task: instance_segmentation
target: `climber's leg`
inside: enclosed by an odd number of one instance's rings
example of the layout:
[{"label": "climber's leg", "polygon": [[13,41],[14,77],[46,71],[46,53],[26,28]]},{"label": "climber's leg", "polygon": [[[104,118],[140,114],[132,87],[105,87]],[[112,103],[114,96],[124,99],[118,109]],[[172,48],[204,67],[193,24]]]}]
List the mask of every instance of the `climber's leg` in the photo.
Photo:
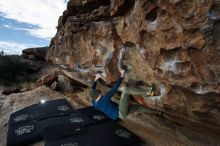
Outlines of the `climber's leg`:
[{"label": "climber's leg", "polygon": [[133,105],[128,109],[130,99],[130,95],[138,95],[144,97],[145,97],[149,96],[147,92],[146,93],[147,89],[136,88],[132,87],[126,87],[123,91],[121,97],[119,105],[119,118],[124,119],[127,115],[136,111],[139,111],[144,112],[150,114],[156,113],[155,112],[155,111],[149,108],[144,107],[141,105]]},{"label": "climber's leg", "polygon": [[126,86],[122,93],[119,104],[119,117],[120,119],[124,119],[127,115],[129,102],[130,98],[130,96],[128,92],[127,88]]},{"label": "climber's leg", "polygon": [[147,93],[147,89],[137,88],[131,87],[127,87],[126,89],[127,91],[126,92],[131,95],[138,95],[144,97],[149,96]]},{"label": "climber's leg", "polygon": [[[128,108],[130,99],[130,95],[136,95],[147,96],[146,90],[138,88],[129,87],[125,87],[125,88],[122,93],[120,100],[119,107],[119,116],[122,120],[123,119],[127,116],[128,112]],[[130,110],[129,108],[129,113],[138,110],[138,106],[133,106]]]}]

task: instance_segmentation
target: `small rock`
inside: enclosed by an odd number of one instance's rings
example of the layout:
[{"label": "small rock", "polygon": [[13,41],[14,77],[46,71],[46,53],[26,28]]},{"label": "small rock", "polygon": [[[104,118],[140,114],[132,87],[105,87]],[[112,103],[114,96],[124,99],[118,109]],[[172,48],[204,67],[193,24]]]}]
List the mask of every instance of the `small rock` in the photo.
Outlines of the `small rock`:
[{"label": "small rock", "polygon": [[3,90],[2,94],[7,95],[14,93],[19,93],[20,91],[20,89],[15,87],[10,87],[12,88],[7,88]]},{"label": "small rock", "polygon": [[29,90],[27,88],[23,88],[19,91],[21,92],[25,92]]},{"label": "small rock", "polygon": [[55,92],[58,88],[58,82],[56,81],[51,84],[51,87]]}]

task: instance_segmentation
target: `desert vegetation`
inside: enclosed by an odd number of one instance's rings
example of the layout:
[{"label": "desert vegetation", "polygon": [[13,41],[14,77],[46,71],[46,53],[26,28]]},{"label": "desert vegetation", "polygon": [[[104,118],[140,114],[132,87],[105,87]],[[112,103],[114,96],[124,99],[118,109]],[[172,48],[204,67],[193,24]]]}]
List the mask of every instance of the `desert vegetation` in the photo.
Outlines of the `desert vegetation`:
[{"label": "desert vegetation", "polygon": [[22,59],[21,58],[19,55],[8,55],[1,51],[0,54],[0,83],[4,85],[11,85],[16,84],[17,86],[21,86],[26,85],[24,86],[29,86],[28,84],[36,81],[37,79],[37,77],[30,75],[31,72],[30,67],[27,62]]}]

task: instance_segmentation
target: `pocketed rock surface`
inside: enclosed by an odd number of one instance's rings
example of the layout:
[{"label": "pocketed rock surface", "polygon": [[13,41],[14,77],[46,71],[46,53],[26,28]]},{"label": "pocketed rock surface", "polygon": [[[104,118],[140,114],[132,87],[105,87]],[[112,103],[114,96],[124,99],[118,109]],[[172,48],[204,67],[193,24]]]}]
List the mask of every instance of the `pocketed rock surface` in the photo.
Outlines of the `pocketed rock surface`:
[{"label": "pocketed rock surface", "polygon": [[[183,0],[86,0],[82,1],[78,0],[70,0],[65,11],[58,21],[57,31],[56,35],[52,38],[47,54],[47,60],[56,64],[66,65],[70,69],[77,72],[83,77],[88,80],[92,80],[97,72],[102,72],[103,78],[107,83],[114,81],[119,75],[119,68],[120,64],[126,67],[128,71],[125,81],[129,82],[131,80],[142,81],[147,84],[151,84],[155,83],[159,94],[155,97],[145,99],[147,106],[153,109],[163,111],[167,119],[177,124],[202,134],[208,134],[200,141],[213,141],[209,138],[219,141],[220,130],[220,44],[218,40],[220,35],[220,0],[195,0],[193,1]],[[196,141],[201,140],[194,137],[188,137]]]}]

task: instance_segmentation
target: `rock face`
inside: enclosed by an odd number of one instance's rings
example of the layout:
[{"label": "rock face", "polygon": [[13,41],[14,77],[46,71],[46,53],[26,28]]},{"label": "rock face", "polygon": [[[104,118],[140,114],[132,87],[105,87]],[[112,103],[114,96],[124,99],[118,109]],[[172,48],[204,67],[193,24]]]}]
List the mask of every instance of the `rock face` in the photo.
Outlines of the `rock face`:
[{"label": "rock face", "polygon": [[114,81],[119,75],[119,66],[125,67],[128,71],[125,81],[142,81],[148,84],[155,83],[158,91],[158,96],[145,99],[147,106],[164,112],[167,119],[196,131],[209,134],[204,138],[208,141],[211,136],[215,139],[219,139],[220,135],[220,44],[218,40],[220,36],[220,0],[195,0],[193,1],[183,0],[86,0],[82,1],[78,0],[69,0],[67,9],[59,19],[57,29],[56,35],[52,38],[50,46],[46,56],[47,60],[56,64],[62,64],[67,66],[72,70],[78,72],[83,79],[92,80],[97,72],[103,72],[103,79],[108,83]]},{"label": "rock face", "polygon": [[28,59],[32,60],[41,59],[45,60],[47,51],[48,49],[48,47],[40,47],[38,48],[29,48],[22,50],[23,56]]},{"label": "rock face", "polygon": [[38,85],[36,86],[43,86],[44,85],[49,86],[55,82],[59,80],[58,79],[57,72],[55,72],[53,73],[47,74],[43,76],[39,79],[38,79],[36,84]]}]

